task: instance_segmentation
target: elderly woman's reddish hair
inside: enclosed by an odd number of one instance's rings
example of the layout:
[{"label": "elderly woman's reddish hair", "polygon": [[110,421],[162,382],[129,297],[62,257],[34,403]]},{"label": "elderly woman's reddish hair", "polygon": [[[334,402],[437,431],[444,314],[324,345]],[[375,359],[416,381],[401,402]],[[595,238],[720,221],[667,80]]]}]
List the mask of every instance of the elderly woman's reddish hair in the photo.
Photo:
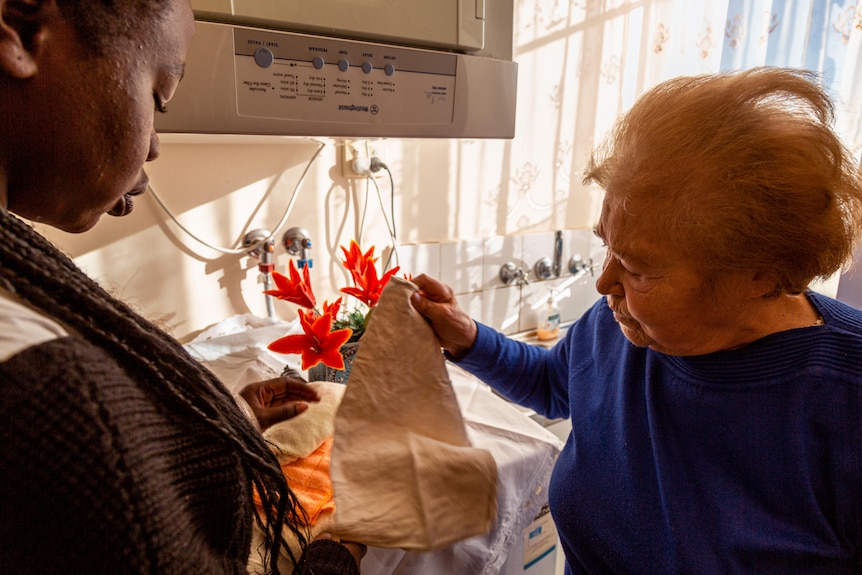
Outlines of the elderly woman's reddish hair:
[{"label": "elderly woman's reddish hair", "polygon": [[734,73],[674,78],[645,93],[619,121],[603,145],[594,152],[585,172],[585,183],[597,182],[611,196],[638,207],[657,220],[659,231],[683,253],[701,263],[704,277],[711,283],[727,271],[750,271],[775,277],[774,295],[802,293],[815,278],[827,279],[851,260],[854,247],[862,235],[862,174],[858,162],[833,131],[834,105],[812,72],[765,67]]}]

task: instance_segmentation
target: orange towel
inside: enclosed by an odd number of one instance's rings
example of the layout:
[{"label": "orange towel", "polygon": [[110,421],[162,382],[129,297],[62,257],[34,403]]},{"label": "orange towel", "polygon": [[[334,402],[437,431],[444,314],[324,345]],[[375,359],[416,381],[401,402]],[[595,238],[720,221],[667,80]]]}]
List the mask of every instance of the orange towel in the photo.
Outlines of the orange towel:
[{"label": "orange towel", "polygon": [[[330,477],[330,466],[333,438],[330,437],[308,456],[282,465],[282,470],[291,489],[308,516],[308,525],[312,527],[323,513],[334,511],[333,489]],[[255,490],[254,498],[256,506],[261,507],[261,502]]]}]

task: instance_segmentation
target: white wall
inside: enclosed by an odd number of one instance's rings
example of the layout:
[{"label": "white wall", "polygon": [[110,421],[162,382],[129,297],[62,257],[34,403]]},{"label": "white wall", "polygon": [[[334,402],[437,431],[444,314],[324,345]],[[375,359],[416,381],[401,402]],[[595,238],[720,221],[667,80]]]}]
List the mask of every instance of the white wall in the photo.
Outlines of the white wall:
[{"label": "white wall", "polygon": [[[455,283],[462,302],[480,318],[507,331],[529,327],[526,314],[512,316],[511,309],[546,297],[545,285],[509,286],[494,282],[494,270],[510,259],[525,269],[532,267],[545,239],[555,230],[567,230],[567,250],[582,250],[599,259],[597,247],[576,247],[595,221],[600,194],[579,183],[587,156],[615,119],[641,92],[666,76],[716,70],[721,58],[722,36],[709,31],[725,29],[726,4],[681,2],[549,3],[539,0],[515,0],[513,55],[519,65],[516,134],[513,140],[377,140],[366,143],[392,170],[395,186],[394,214],[389,213],[390,186],[387,177],[379,177],[383,208],[373,185],[342,177],[340,140],[328,140],[310,170],[291,214],[276,236],[292,225],[306,227],[313,237],[314,281],[319,299],[332,299],[346,283],[337,248],[355,238],[366,248],[374,244],[380,254],[391,243],[383,213],[394,221],[399,244],[427,246],[407,249],[404,271],[416,274],[432,270]],[[105,286],[183,339],[226,317],[240,313],[267,314],[255,258],[218,252],[186,237],[149,196],[143,196],[132,216],[118,221],[106,216],[94,230],[78,237],[41,229]],[[216,137],[205,140],[176,136],[163,140],[162,155],[149,169],[154,188],[183,223],[209,244],[237,248],[248,230],[275,227],[319,142],[300,138],[262,140]],[[862,151],[857,74],[859,35],[852,31],[841,89],[840,125],[852,149]],[[572,301],[589,301],[596,295],[583,277],[569,287]],[[294,318],[292,306],[279,302],[275,310],[286,319]],[[832,296],[836,291],[836,279],[814,287]],[[277,270],[286,269],[286,254],[277,249]],[[676,13],[682,7],[688,19]]]},{"label": "white wall", "polygon": [[[174,223],[149,194],[136,199],[135,213],[119,220],[106,215],[92,231],[75,236],[44,227],[39,229],[73,257],[92,276],[151,319],[159,322],[182,340],[210,325],[239,312],[267,315],[256,257],[221,253],[192,239]],[[399,244],[459,245],[455,240],[479,240],[566,227],[587,229],[593,224],[587,209],[567,227],[565,219],[540,215],[567,213],[565,198],[539,197],[535,190],[529,202],[510,198],[506,164],[511,142],[492,140],[379,140],[358,143],[383,159],[392,171],[395,184],[395,228]],[[184,226],[208,244],[223,248],[238,248],[247,231],[258,228],[273,229],[282,217],[303,171],[321,143],[301,138],[259,139],[167,136],[163,139],[162,156],[148,167],[152,187]],[[286,228],[297,225],[308,229],[314,242],[312,280],[319,299],[332,299],[348,281],[341,267],[339,246],[357,238],[365,248],[375,245],[379,254],[392,244],[383,213],[390,217],[390,182],[384,171],[377,173],[383,208],[374,186],[366,180],[345,179],[341,170],[341,140],[328,140],[311,167],[284,226],[275,234],[278,241]],[[428,269],[421,261],[402,261],[403,272],[444,274],[443,279],[456,278],[456,269],[466,274],[470,263],[448,257]],[[515,258],[520,268],[534,265],[514,247],[493,257]],[[276,302],[277,315],[286,319],[295,318],[293,305]],[[276,269],[285,272],[288,256],[280,245],[276,246]],[[503,286],[501,282],[458,291],[471,294]],[[510,288],[505,300],[507,306],[513,302]],[[366,204],[367,210],[361,237],[359,233]]]}]

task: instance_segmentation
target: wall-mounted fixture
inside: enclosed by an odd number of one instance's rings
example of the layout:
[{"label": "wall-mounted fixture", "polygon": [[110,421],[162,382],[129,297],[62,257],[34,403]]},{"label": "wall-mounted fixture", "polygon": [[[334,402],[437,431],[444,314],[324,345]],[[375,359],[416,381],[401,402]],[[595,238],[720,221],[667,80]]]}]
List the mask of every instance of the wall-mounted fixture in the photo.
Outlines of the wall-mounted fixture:
[{"label": "wall-mounted fixture", "polygon": [[579,275],[579,277],[588,273],[592,276],[594,276],[594,267],[593,259],[589,258],[586,262],[579,254],[576,254],[570,258],[568,265],[570,274]]},{"label": "wall-mounted fixture", "polygon": [[549,279],[553,277],[559,278],[561,274],[563,245],[563,232],[558,230],[555,234],[553,260],[549,257],[544,257],[538,260],[534,265],[533,271],[538,279],[543,280]]},{"label": "wall-mounted fixture", "polygon": [[553,275],[553,271],[554,267],[553,262],[550,257],[543,257],[536,262],[533,270],[536,277],[541,280],[550,279]]},{"label": "wall-mounted fixture", "polygon": [[553,268],[552,270],[555,277],[560,277],[562,264],[563,240],[563,232],[558,229],[555,233],[554,249]]},{"label": "wall-mounted fixture", "polygon": [[[243,246],[249,249],[248,254],[259,259],[258,269],[263,277],[264,290],[271,290],[271,275],[274,269],[274,263],[272,257],[274,250],[274,242],[269,231],[265,229],[256,229],[247,233],[243,240]],[[267,313],[268,318],[275,318],[272,296],[265,294]]]},{"label": "wall-mounted fixture", "polygon": [[309,232],[305,229],[300,227],[290,227],[284,234],[282,238],[282,243],[288,253],[294,256],[299,255],[297,262],[297,266],[300,270],[307,265],[309,268],[313,267],[313,261],[309,256],[309,250],[311,249],[312,243]]},{"label": "wall-mounted fixture", "polygon": [[502,282],[507,285],[513,281],[519,284],[528,284],[529,271],[525,271],[521,268],[517,267],[513,262],[508,262],[500,268],[499,276]]}]

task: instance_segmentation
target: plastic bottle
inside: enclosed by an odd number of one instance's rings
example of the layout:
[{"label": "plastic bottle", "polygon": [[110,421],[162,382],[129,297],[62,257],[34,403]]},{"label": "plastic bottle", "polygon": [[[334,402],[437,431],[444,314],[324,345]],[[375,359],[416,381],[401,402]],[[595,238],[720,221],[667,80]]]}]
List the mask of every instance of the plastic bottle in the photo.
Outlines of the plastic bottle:
[{"label": "plastic bottle", "polygon": [[550,340],[555,339],[559,336],[560,328],[560,313],[553,296],[552,289],[549,293],[546,305],[541,307],[537,313],[537,339],[542,340]]}]

